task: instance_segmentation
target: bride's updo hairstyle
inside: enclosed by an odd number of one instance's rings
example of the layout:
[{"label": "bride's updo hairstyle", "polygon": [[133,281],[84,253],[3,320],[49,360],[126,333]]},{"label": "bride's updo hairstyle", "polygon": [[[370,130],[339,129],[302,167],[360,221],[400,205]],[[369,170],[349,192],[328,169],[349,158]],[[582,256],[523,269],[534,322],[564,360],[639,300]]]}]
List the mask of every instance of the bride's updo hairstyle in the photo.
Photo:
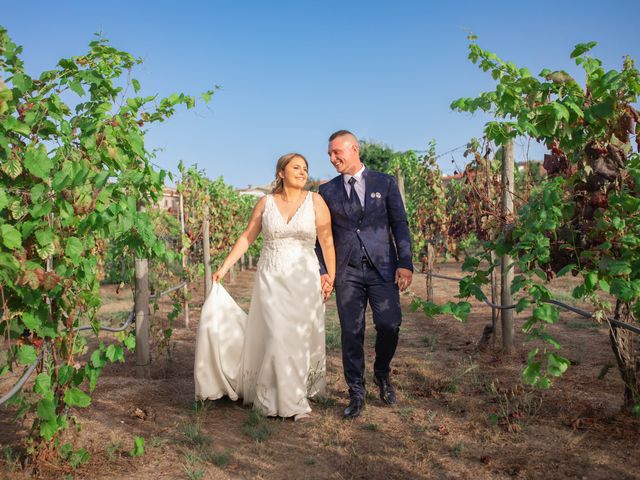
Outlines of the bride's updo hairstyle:
[{"label": "bride's updo hairstyle", "polygon": [[286,167],[293,159],[297,157],[302,159],[305,163],[308,170],[308,162],[306,158],[301,154],[293,152],[295,153],[289,153],[282,156],[278,159],[276,167],[275,180],[275,184],[272,191],[273,194],[280,193],[283,191],[284,185],[283,178],[279,174],[284,171]]}]

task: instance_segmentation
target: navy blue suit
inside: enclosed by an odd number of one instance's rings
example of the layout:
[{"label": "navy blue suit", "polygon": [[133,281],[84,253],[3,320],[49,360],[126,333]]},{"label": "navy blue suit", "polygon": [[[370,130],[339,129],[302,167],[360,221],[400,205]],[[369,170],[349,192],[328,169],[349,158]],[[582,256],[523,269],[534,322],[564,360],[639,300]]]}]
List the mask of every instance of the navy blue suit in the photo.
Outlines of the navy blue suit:
[{"label": "navy blue suit", "polygon": [[[404,206],[395,179],[389,175],[365,169],[363,173],[366,188],[364,211],[356,208],[349,200],[341,174],[320,187],[319,192],[330,209],[336,257],[336,278],[335,282],[336,300],[341,326],[342,353],[345,378],[349,388],[350,396],[364,398],[364,352],[365,312],[367,303],[371,305],[376,331],[376,358],[374,364],[375,376],[388,377],[391,362],[397,346],[399,329],[402,320],[400,308],[399,291],[395,281],[396,268],[413,270],[411,242]],[[326,272],[319,248],[317,248],[322,273]]]}]

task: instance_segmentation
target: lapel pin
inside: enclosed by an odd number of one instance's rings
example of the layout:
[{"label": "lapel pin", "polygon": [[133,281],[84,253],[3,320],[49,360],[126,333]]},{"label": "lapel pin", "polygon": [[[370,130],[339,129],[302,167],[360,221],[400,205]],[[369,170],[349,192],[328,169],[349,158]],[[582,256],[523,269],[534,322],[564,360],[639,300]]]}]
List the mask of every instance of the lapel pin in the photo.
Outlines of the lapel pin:
[{"label": "lapel pin", "polygon": [[381,199],[381,194],[378,192],[376,192],[375,195],[375,197],[379,199],[380,197]]},{"label": "lapel pin", "polygon": [[376,196],[376,194],[372,192],[370,195],[371,198],[375,198]]}]

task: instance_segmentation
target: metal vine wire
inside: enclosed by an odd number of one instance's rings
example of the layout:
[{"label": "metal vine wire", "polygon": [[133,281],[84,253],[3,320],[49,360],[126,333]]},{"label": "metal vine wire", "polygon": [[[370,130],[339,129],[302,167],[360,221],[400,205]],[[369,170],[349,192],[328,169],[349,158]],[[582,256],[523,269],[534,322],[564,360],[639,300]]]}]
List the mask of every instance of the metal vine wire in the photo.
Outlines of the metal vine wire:
[{"label": "metal vine wire", "polygon": [[[593,313],[552,299],[544,302],[553,304],[567,310],[571,311],[585,318],[593,319],[594,317]],[[635,326],[615,319],[606,319],[613,327],[625,329],[640,335],[640,327]],[[488,305],[489,307],[501,310],[515,309],[517,305],[514,304],[510,305],[498,305],[493,303],[486,299],[483,299],[484,303]],[[461,281],[463,278],[454,277],[442,275],[430,272],[427,272],[426,275],[436,278],[452,281]]]},{"label": "metal vine wire", "polygon": [[[35,370],[37,366],[43,358],[45,349],[42,349],[37,358],[24,372],[20,378],[9,391],[0,398],[0,406],[5,403],[21,390],[24,385]],[[135,304],[131,310],[125,322],[119,327],[100,326],[98,330],[112,332],[120,332],[126,330],[135,318]],[[164,291],[158,294],[149,295],[150,300],[157,299],[183,287],[189,283],[185,280],[179,284]],[[94,326],[86,325],[75,329],[78,331],[92,330]]]}]

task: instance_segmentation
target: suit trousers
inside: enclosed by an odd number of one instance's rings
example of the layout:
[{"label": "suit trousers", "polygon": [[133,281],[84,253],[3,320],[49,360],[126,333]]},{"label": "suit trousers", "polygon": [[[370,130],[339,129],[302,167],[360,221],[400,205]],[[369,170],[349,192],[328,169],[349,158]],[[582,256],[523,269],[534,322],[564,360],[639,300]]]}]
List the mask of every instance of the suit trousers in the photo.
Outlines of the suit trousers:
[{"label": "suit trousers", "polygon": [[365,318],[367,301],[371,307],[376,331],[374,374],[379,377],[389,376],[390,364],[398,344],[399,330],[402,319],[398,286],[393,282],[385,282],[375,268],[363,259],[357,266],[352,262],[347,266],[344,281],[335,286],[337,308],[341,326],[342,359],[345,379],[348,386],[350,397],[365,398],[364,381],[365,360],[364,355]]}]

